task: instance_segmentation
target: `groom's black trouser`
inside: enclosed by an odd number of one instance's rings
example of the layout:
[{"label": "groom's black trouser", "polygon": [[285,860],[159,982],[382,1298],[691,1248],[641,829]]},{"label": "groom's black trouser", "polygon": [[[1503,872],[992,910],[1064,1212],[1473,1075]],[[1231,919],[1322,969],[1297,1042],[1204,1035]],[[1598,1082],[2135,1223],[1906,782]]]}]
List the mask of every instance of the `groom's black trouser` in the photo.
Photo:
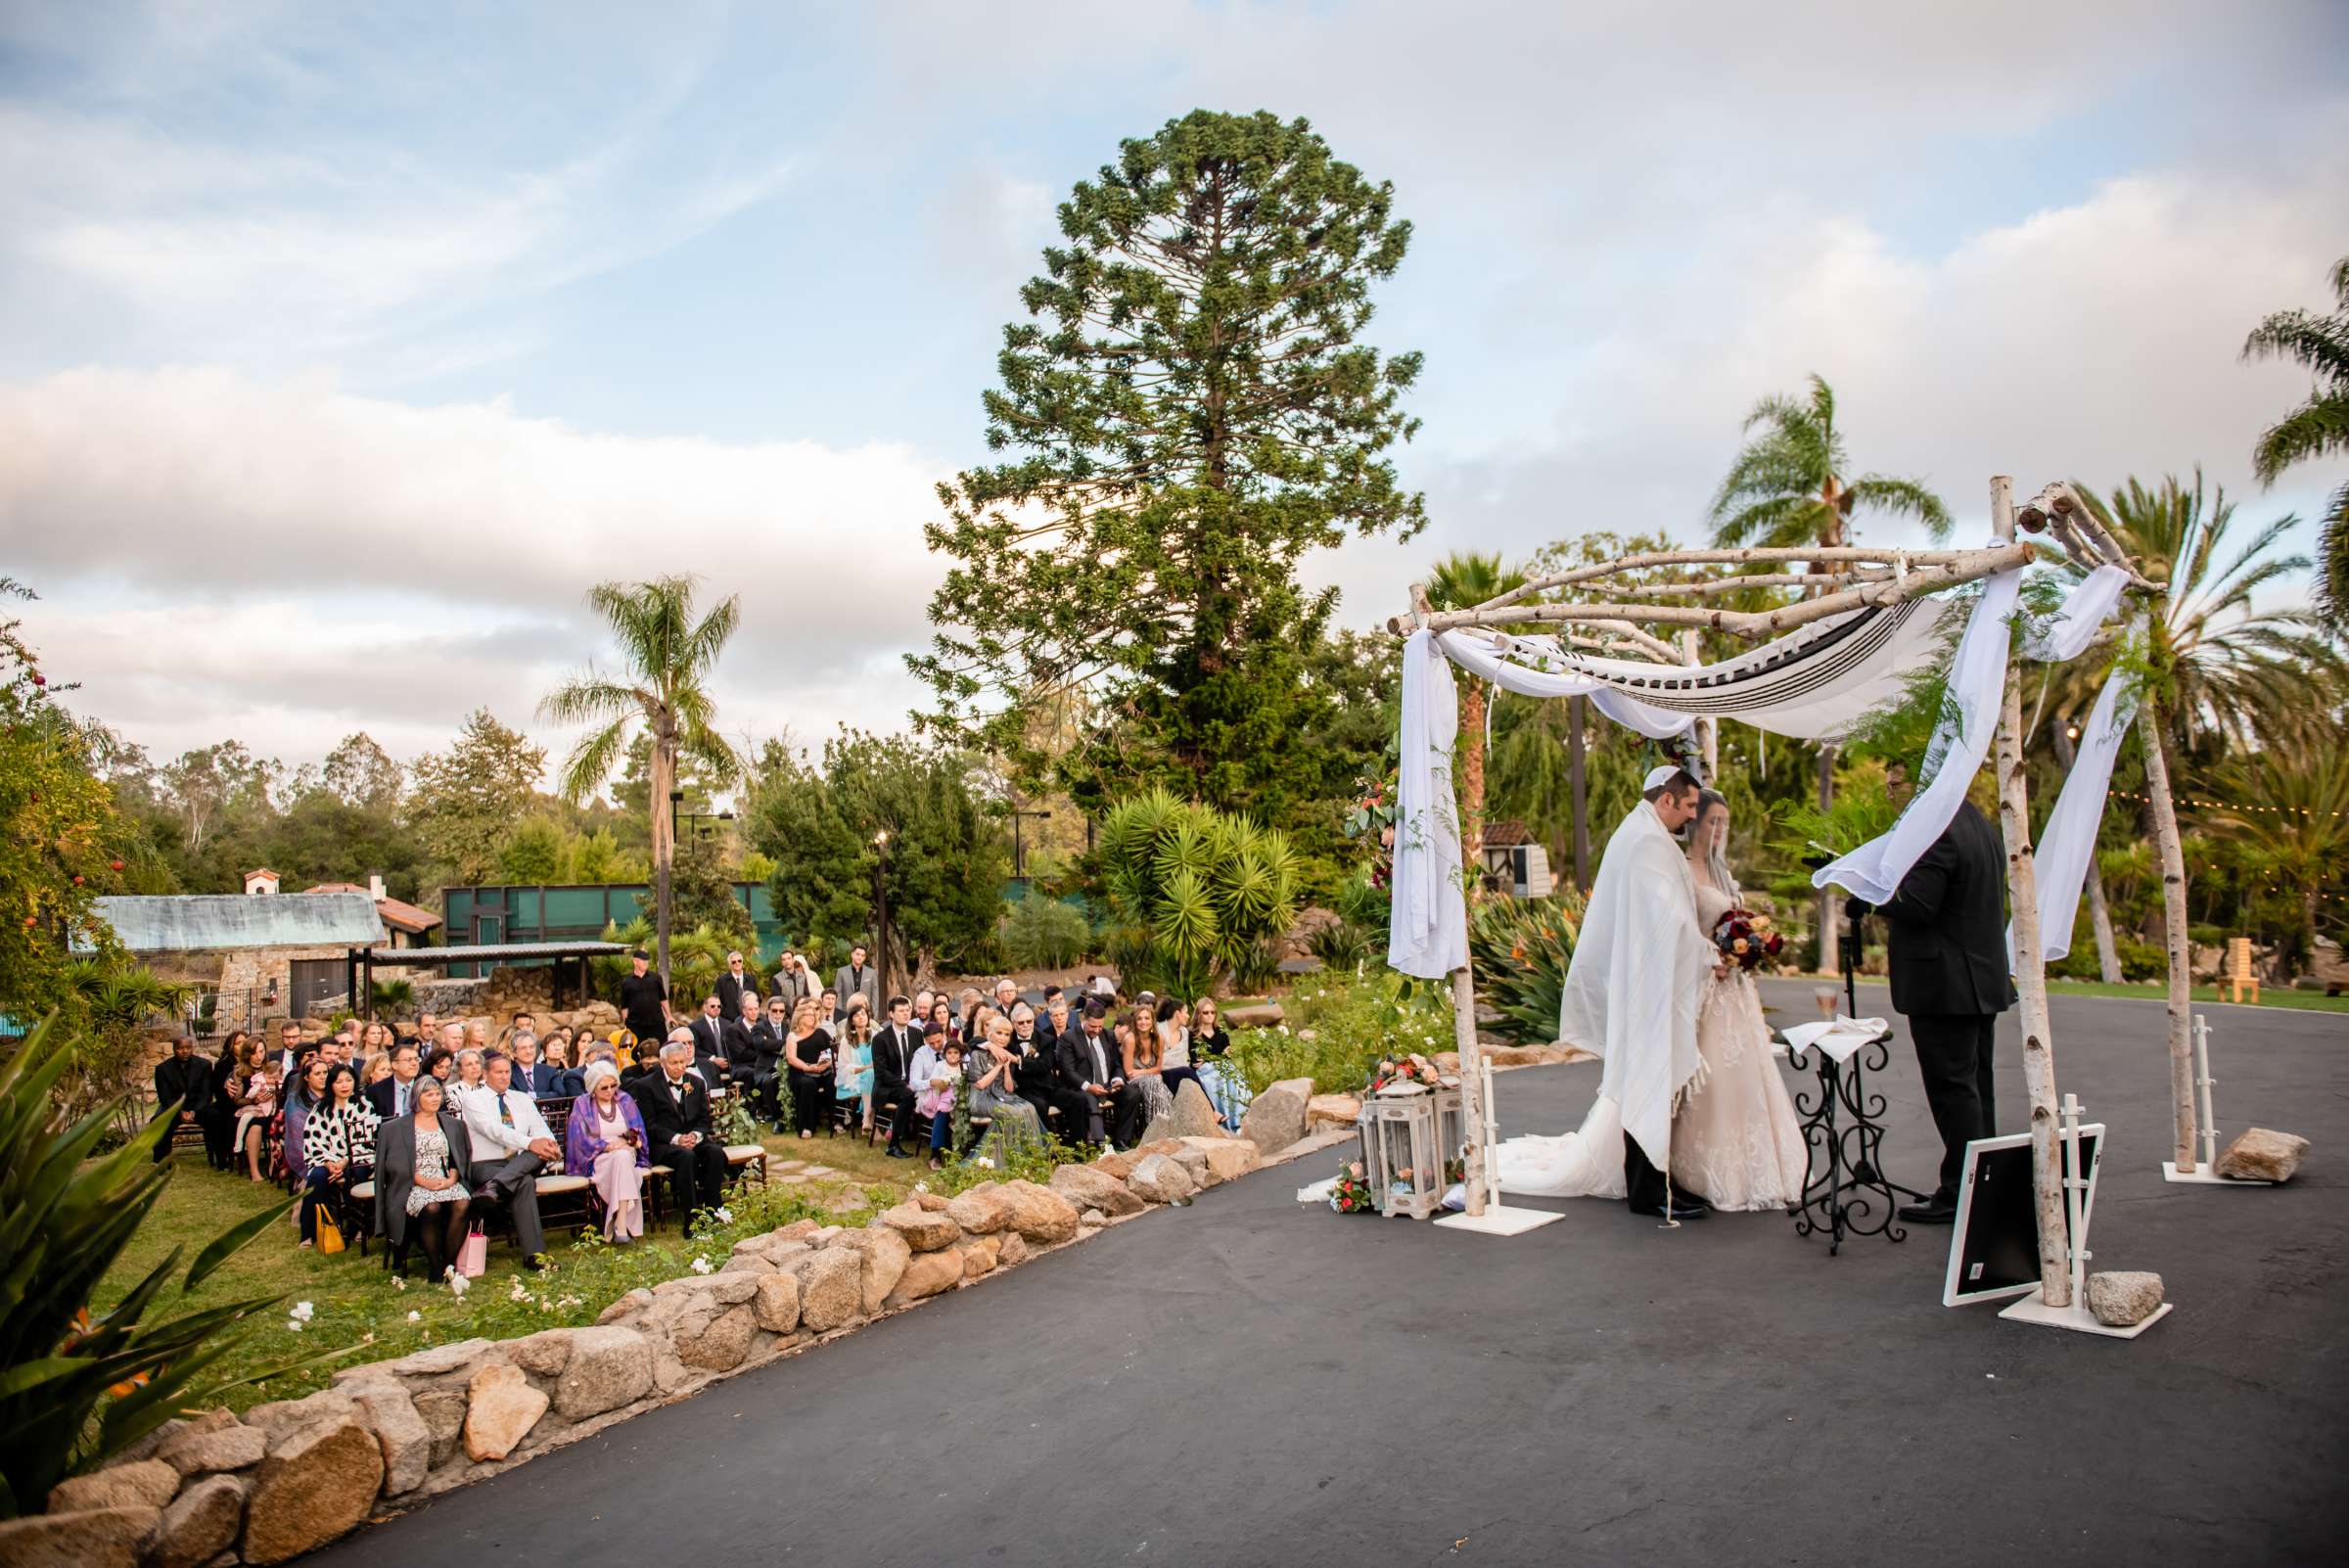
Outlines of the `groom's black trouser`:
[{"label": "groom's black trouser", "polygon": [[1916,1050],[1928,1106],[1945,1147],[1935,1199],[1955,1202],[1961,1176],[1967,1142],[1996,1134],[1993,1060],[1997,1018],[1995,1014],[1915,1014],[1906,1020]]},{"label": "groom's black trouser", "polygon": [[1667,1177],[1650,1161],[1636,1138],[1627,1131],[1625,1135],[1625,1156],[1624,1167],[1628,1204],[1635,1210],[1662,1206],[1668,1199]]}]

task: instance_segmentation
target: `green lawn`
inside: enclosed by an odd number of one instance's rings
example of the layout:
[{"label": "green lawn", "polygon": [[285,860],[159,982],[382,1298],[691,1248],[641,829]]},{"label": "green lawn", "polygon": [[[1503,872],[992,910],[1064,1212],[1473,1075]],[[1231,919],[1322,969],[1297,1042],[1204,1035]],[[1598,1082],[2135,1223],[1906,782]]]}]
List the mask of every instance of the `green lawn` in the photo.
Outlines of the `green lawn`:
[{"label": "green lawn", "polygon": [[[475,1336],[506,1338],[545,1327],[585,1324],[626,1290],[685,1274],[696,1256],[722,1267],[735,1240],[805,1216],[854,1224],[932,1176],[924,1162],[889,1160],[859,1137],[766,1137],[775,1178],[763,1191],[738,1183],[729,1198],[733,1222],[686,1246],[672,1219],[631,1248],[611,1248],[550,1230],[551,1268],[535,1274],[522,1269],[510,1244],[493,1238],[489,1268],[462,1298],[411,1276],[402,1288],[382,1266],[382,1251],[326,1256],[299,1248],[291,1220],[258,1238],[186,1298],[167,1287],[149,1314],[259,1295],[286,1294],[286,1302],[262,1314],[219,1369],[226,1378],[248,1376],[329,1346],[357,1348],[345,1359],[230,1390],[222,1400],[233,1407],[299,1396],[326,1384],[334,1368]],[[210,1171],[197,1149],[182,1149],[155,1210],[100,1286],[97,1306],[110,1306],[175,1245],[185,1247],[181,1268],[220,1228],[282,1198],[277,1188]],[[836,1174],[790,1183],[782,1163],[793,1159],[826,1167]],[[309,1301],[313,1314],[300,1330],[288,1327],[290,1306]]]},{"label": "green lawn", "polygon": [[[2050,993],[2057,994],[2138,999],[2166,1002],[2166,989],[2159,984],[2145,983],[2107,984],[2070,979],[2051,979],[2049,983]],[[2264,987],[2258,1006],[2296,1010],[2349,1013],[2349,996],[2328,997],[2322,992],[2294,991],[2287,988]],[[2196,1004],[2235,1005],[2225,1000],[2217,987],[2195,985],[2189,994]],[[1882,976],[1861,976],[1862,985],[1885,985]],[[1819,980],[1836,980],[1836,976],[1813,976]]]}]

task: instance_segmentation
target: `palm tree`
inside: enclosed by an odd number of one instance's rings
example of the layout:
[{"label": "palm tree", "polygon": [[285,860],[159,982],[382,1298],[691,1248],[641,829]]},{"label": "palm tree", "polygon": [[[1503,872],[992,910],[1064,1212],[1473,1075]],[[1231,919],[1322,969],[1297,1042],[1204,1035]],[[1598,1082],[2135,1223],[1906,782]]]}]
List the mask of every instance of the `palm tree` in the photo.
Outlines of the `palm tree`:
[{"label": "palm tree", "polygon": [[[1481,890],[1485,794],[1485,681],[1464,674],[1460,720],[1460,786],[1462,808],[1462,863],[1469,873],[1468,894],[1472,902]],[[1426,583],[1431,609],[1467,610],[1520,586],[1527,580],[1523,570],[1504,566],[1499,554],[1452,553],[1437,563]]]},{"label": "palm tree", "polygon": [[2300,958],[2305,970],[2315,967],[2319,899],[2349,853],[2349,753],[2335,743],[2302,756],[2265,751],[2233,762],[2220,774],[2237,807],[2215,818],[2215,830],[2244,846],[2251,869],[2261,870],[2291,893],[2299,903]]},{"label": "palm tree", "polygon": [[[2327,317],[2294,309],[2272,313],[2245,339],[2244,359],[2290,358],[2305,366],[2317,381],[2306,401],[2262,435],[2254,448],[2255,474],[2268,486],[2288,468],[2313,458],[2349,452],[2349,256],[2335,263],[2330,280],[2340,308]],[[2320,522],[2316,598],[2320,611],[2337,631],[2349,614],[2349,483],[2334,491]]]},{"label": "palm tree", "polygon": [[559,788],[576,805],[600,790],[627,750],[632,722],[641,720],[652,740],[648,802],[653,858],[658,967],[666,986],[668,979],[674,837],[670,799],[681,755],[699,761],[712,784],[731,784],[742,775],[741,760],[717,731],[707,680],[724,645],[740,624],[739,599],[728,597],[696,622],[693,612],[693,577],[673,576],[639,584],[606,582],[589,589],[587,601],[614,632],[631,683],[600,677],[592,668],[549,693],[539,706],[540,716],[556,723],[601,723],[576,743],[564,765]]},{"label": "palm tree", "polygon": [[2296,742],[2329,720],[2328,705],[2311,700],[2311,674],[2338,674],[2338,661],[2311,612],[2253,606],[2254,594],[2310,566],[2307,556],[2269,553],[2298,521],[2288,514],[2264,525],[2219,565],[2233,526],[2234,506],[2217,486],[2207,496],[2198,467],[2190,489],[2170,475],[2155,488],[2135,480],[2103,496],[2075,484],[2092,511],[2112,530],[2148,576],[2168,581],[2161,612],[2150,627],[2146,697],[2157,704],[2172,749],[2188,752],[2205,739],[2220,739],[2247,749],[2263,742]]},{"label": "palm tree", "polygon": [[[1835,419],[1835,399],[1831,388],[1816,373],[1809,377],[1810,395],[1802,400],[1774,394],[1758,400],[1741,429],[1750,436],[1759,425],[1766,429],[1742,447],[1716,494],[1709,510],[1717,547],[1842,547],[1851,543],[1853,515],[1863,507],[1884,515],[1913,517],[1936,541],[1947,536],[1952,521],[1942,500],[1918,481],[1877,474],[1847,480],[1851,460]],[[1833,746],[1821,744],[1819,755],[1819,802],[1821,812],[1833,808]],[[1831,897],[1822,891],[1818,901],[1820,962],[1829,963],[1825,935],[1831,918]],[[1831,569],[1821,571],[1821,590],[1832,591],[1837,577]]]}]

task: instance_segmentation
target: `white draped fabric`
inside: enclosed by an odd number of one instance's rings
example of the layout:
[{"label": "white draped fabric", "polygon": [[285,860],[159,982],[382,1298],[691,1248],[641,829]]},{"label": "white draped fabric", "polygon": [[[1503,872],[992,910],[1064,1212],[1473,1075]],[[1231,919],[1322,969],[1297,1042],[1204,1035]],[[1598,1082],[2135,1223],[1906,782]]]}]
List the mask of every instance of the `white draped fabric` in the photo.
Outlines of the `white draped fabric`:
[{"label": "white draped fabric", "polygon": [[1407,638],[1403,655],[1396,840],[1393,849],[1389,964],[1400,973],[1438,980],[1467,962],[1465,899],[1461,879],[1461,850],[1453,803],[1451,756],[1457,728],[1456,691],[1448,663],[1428,630],[1416,630]]},{"label": "white draped fabric", "polygon": [[[2087,871],[2094,854],[2106,801],[2111,771],[2135,715],[2138,696],[2132,676],[2117,667],[2108,676],[2083,729],[2073,761],[2036,850],[2035,857],[2043,957],[2052,963],[2068,955]],[[2010,960],[2014,950],[2011,924],[2006,938]]]},{"label": "white draped fabric", "polygon": [[2010,643],[2009,620],[2016,604],[2021,575],[2019,569],[1997,573],[1987,579],[1951,665],[1946,685],[1945,713],[1928,745],[1924,768],[1931,774],[1886,833],[1858,847],[1813,874],[1814,887],[1839,884],[1868,903],[1887,903],[1915,860],[1946,831],[1991,745],[1999,719]]},{"label": "white draped fabric", "polygon": [[1685,853],[1645,800],[1636,804],[1605,847],[1562,990],[1560,1039],[1603,1056],[1600,1097],[1619,1108],[1622,1131],[1635,1139],[1658,1170],[1669,1168],[1671,1117],[1676,1096],[1699,1068],[1697,1022],[1718,954],[1698,922],[1695,889]]}]

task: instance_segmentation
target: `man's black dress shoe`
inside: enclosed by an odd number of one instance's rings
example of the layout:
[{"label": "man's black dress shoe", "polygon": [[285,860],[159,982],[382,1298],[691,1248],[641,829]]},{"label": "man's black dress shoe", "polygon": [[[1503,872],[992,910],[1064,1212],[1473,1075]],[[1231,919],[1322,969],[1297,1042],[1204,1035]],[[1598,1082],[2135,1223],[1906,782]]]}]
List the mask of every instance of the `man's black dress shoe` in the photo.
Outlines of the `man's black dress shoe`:
[{"label": "man's black dress shoe", "polygon": [[1957,1208],[1954,1202],[1929,1201],[1925,1203],[1902,1206],[1896,1213],[1900,1220],[1911,1223],[1935,1225],[1954,1223]]},{"label": "man's black dress shoe", "polygon": [[1712,1211],[1709,1204],[1702,1207],[1690,1207],[1684,1197],[1676,1197],[1676,1201],[1669,1205],[1662,1203],[1631,1206],[1633,1213],[1645,1216],[1674,1221],[1703,1218]]},{"label": "man's black dress shoe", "polygon": [[908,1159],[913,1157],[909,1152],[891,1145],[886,1152],[886,1157],[896,1159]]}]

